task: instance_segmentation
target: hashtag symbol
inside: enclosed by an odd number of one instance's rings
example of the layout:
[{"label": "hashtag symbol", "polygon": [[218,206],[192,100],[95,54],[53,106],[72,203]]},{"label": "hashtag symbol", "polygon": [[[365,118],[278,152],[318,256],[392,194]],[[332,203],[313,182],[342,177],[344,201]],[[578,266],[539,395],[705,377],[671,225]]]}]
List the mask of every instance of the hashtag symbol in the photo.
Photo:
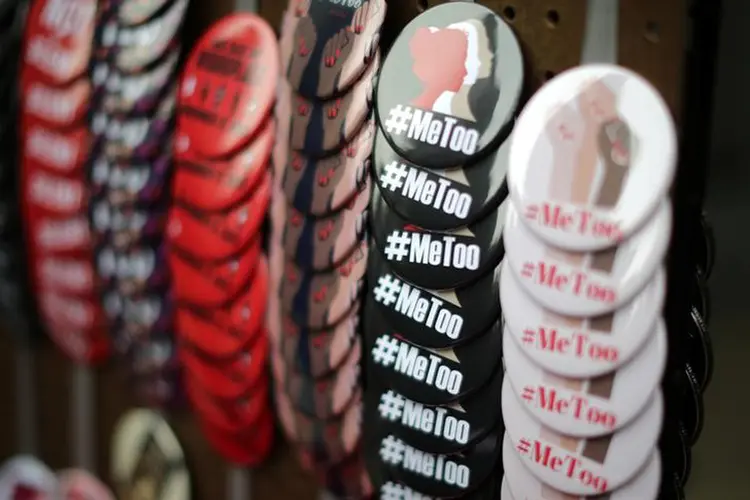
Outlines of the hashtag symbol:
[{"label": "hashtag symbol", "polygon": [[380,500],[404,500],[406,495],[405,494],[405,488],[400,484],[389,481],[381,486],[381,490]]},{"label": "hashtag symbol", "polygon": [[397,338],[392,338],[388,335],[382,335],[376,339],[375,345],[372,350],[372,357],[374,362],[386,367],[392,365],[395,361],[397,352],[399,348],[399,342]]},{"label": "hashtag symbol", "polygon": [[379,407],[378,407],[381,417],[392,422],[398,421],[401,417],[405,403],[404,397],[391,390],[389,390],[381,395]]},{"label": "hashtag symbol", "polygon": [[525,209],[525,214],[524,214],[527,219],[534,220],[537,218],[539,211],[539,207],[536,205],[528,205]]},{"label": "hashtag symbol", "polygon": [[384,123],[386,131],[395,135],[401,135],[407,130],[409,121],[410,121],[413,115],[410,107],[406,106],[398,105],[389,111],[388,119]]},{"label": "hashtag symbol", "polygon": [[535,389],[532,387],[528,386],[523,389],[522,398],[527,401],[533,401],[535,393]]},{"label": "hashtag symbol", "polygon": [[521,272],[521,275],[526,278],[532,278],[534,274],[535,267],[534,263],[530,262],[526,262],[525,264],[524,262],[523,268]]},{"label": "hashtag symbol", "polygon": [[389,434],[381,443],[381,446],[379,451],[381,459],[386,463],[393,465],[399,465],[403,460],[405,448],[405,444],[400,440]]},{"label": "hashtag symbol", "polygon": [[522,341],[526,344],[533,344],[535,340],[535,336],[536,332],[532,329],[524,329],[523,334]]},{"label": "hashtag symbol", "polygon": [[530,450],[531,444],[529,440],[525,439],[521,439],[518,444],[516,448],[522,455],[526,455]]},{"label": "hashtag symbol", "polygon": [[384,250],[386,258],[391,261],[402,261],[409,253],[408,247],[411,241],[410,233],[405,231],[393,231],[387,238],[387,244]]},{"label": "hashtag symbol", "polygon": [[396,161],[392,161],[384,166],[383,172],[380,176],[380,181],[382,189],[387,189],[393,192],[402,188],[404,184],[404,180],[407,175],[407,167],[403,163]]},{"label": "hashtag symbol", "polygon": [[375,301],[380,303],[385,306],[389,306],[396,302],[398,294],[401,289],[401,281],[389,274],[378,277],[378,284],[373,290],[373,294]]}]

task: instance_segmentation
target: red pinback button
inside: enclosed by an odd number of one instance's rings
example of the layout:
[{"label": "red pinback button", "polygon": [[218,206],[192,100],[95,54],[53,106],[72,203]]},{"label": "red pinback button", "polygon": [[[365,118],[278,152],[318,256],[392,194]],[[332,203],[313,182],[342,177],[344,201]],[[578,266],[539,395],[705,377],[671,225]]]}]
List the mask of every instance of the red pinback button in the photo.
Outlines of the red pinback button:
[{"label": "red pinback button", "polygon": [[96,0],[40,0],[32,3],[26,22],[25,44],[23,57],[26,65],[33,68],[54,84],[65,84],[83,74],[89,63],[97,4]]},{"label": "red pinback button", "polygon": [[29,238],[33,246],[41,253],[52,255],[67,255],[90,251],[91,246],[91,238],[88,219],[83,214],[70,217],[54,217],[43,213],[39,213],[32,207],[28,207],[26,224],[27,224]]},{"label": "red pinback button", "polygon": [[178,126],[179,133],[186,135],[199,154],[211,158],[225,156],[237,150],[254,135],[269,114],[275,98],[280,65],[278,48],[275,34],[267,22],[258,16],[246,13],[238,13],[224,18],[209,29],[200,39],[187,60],[180,86]]},{"label": "red pinback button", "polygon": [[269,454],[273,445],[274,431],[274,421],[272,412],[266,411],[256,424],[238,433],[227,433],[204,422],[201,427],[208,440],[217,451],[226,459],[234,464],[249,466],[259,465]]},{"label": "red pinback button", "polygon": [[34,118],[45,124],[59,128],[65,128],[70,127],[82,120],[90,104],[91,92],[91,86],[87,78],[78,79],[66,86],[62,87],[51,85],[30,75],[25,74],[22,78],[22,112],[26,115]]},{"label": "red pinback button", "polygon": [[41,290],[37,295],[37,300],[42,315],[48,319],[52,318],[59,326],[84,332],[89,332],[106,324],[106,318],[103,311],[98,303],[85,298],[70,296],[51,290]]},{"label": "red pinback button", "polygon": [[224,261],[213,261],[201,260],[173,245],[169,260],[172,277],[172,287],[176,300],[182,301],[202,307],[220,306],[233,298],[240,292],[247,281],[247,277],[252,275],[254,268],[258,261],[261,248],[261,239],[259,234],[251,242],[249,247],[243,252]]},{"label": "red pinback button", "polygon": [[262,258],[258,263],[254,274],[246,290],[230,303],[218,308],[178,307],[176,318],[177,329],[181,336],[193,344],[200,350],[210,357],[227,359],[239,350],[249,338],[262,332],[261,326],[265,317],[268,288],[268,263]]},{"label": "red pinback button", "polygon": [[34,162],[28,161],[23,161],[22,170],[23,183],[22,192],[23,200],[29,209],[42,213],[60,216],[73,216],[84,213],[88,193],[83,179],[68,178],[46,172]]},{"label": "red pinback button", "polygon": [[83,164],[89,153],[90,143],[90,134],[86,124],[81,124],[71,129],[65,130],[56,129],[44,124],[41,120],[25,115],[22,120],[23,140],[23,154],[26,160],[45,169],[50,172],[70,178],[82,178]]},{"label": "red pinback button", "polygon": [[67,469],[62,471],[58,472],[58,482],[59,488],[58,492],[60,500],[115,500],[114,495],[104,483],[87,471],[80,469]]},{"label": "red pinback button", "polygon": [[288,162],[283,172],[283,187],[285,198],[294,209],[317,217],[328,215],[342,210],[356,195],[367,178],[370,166],[370,156],[373,146],[375,131],[374,121],[370,120],[360,130],[350,143],[336,155],[321,159],[309,158],[298,152],[290,151]]},{"label": "red pinback button", "polygon": [[267,171],[260,185],[251,193],[250,197],[225,213],[207,213],[186,204],[175,204],[171,211],[167,229],[167,238],[174,244],[192,253],[197,257],[215,260],[226,259],[240,251],[258,232],[264,220],[270,200],[272,177],[271,171]]},{"label": "red pinback button", "polygon": [[178,135],[175,144],[175,154],[177,161],[173,192],[176,199],[207,211],[227,210],[248,196],[253,189],[262,181],[267,170],[275,137],[275,121],[270,117],[246,148],[227,159],[206,159],[199,156],[191,146],[184,135]]},{"label": "red pinback button", "polygon": [[39,287],[64,293],[82,296],[91,296],[95,290],[95,277],[91,259],[44,256],[34,262],[34,274]]}]

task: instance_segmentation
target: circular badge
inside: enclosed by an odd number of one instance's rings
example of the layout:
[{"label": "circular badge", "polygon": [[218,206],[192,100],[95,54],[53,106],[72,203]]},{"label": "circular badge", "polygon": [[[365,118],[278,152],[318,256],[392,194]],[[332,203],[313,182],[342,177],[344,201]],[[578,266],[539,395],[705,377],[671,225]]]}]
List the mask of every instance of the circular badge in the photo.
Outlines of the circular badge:
[{"label": "circular badge", "polygon": [[123,296],[133,296],[151,289],[166,285],[170,276],[167,264],[165,245],[161,242],[144,242],[123,250],[106,244],[101,247],[95,249],[95,265],[98,279],[104,287],[116,289]]},{"label": "circular badge", "polygon": [[205,436],[215,449],[227,460],[233,464],[247,466],[257,466],[270,454],[274,440],[274,420],[272,412],[266,411],[255,425],[238,433],[228,433],[205,422],[201,427]]},{"label": "circular badge", "polygon": [[652,280],[654,273],[660,266],[667,252],[671,231],[671,207],[669,201],[665,199],[652,219],[639,231],[620,245],[594,253],[565,252],[547,245],[541,240],[522,222],[513,206],[509,206],[503,234],[508,268],[532,297],[544,307],[556,313],[580,316],[591,316],[609,313],[628,303]]},{"label": "circular badge", "polygon": [[366,238],[361,241],[356,249],[336,268],[320,273],[303,272],[292,260],[286,260],[283,271],[283,277],[280,287],[280,299],[283,312],[289,314],[292,319],[300,325],[316,330],[326,329],[339,323],[347,314],[357,301],[363,286],[362,279],[366,270],[369,245]]},{"label": "circular badge", "polygon": [[289,258],[293,258],[300,268],[311,271],[325,271],[336,267],[354,251],[365,236],[367,214],[366,210],[370,200],[370,183],[368,179],[347,208],[328,217],[314,218],[293,209],[287,210],[287,221],[281,238],[285,248],[285,253]]},{"label": "circular badge", "polygon": [[95,291],[94,270],[89,258],[75,258],[44,256],[34,262],[34,274],[37,286],[69,294],[86,295],[92,295]]},{"label": "circular badge", "polygon": [[614,371],[634,357],[654,331],[664,303],[666,288],[664,270],[659,270],[643,291],[627,305],[611,314],[587,318],[557,315],[541,307],[522,287],[512,272],[502,272],[500,280],[500,294],[507,331],[517,342],[518,346],[536,363],[548,371],[564,376],[575,378],[592,378]]},{"label": "circular badge", "polygon": [[481,219],[470,225],[448,231],[434,231],[426,230],[402,218],[387,206],[378,189],[373,192],[371,207],[371,228],[376,245],[394,274],[418,286],[440,290],[461,287],[475,282],[498,265],[504,254],[502,236],[508,200]]},{"label": "circular badge", "polygon": [[[153,332],[147,342],[133,344],[127,352],[121,354],[121,358],[127,363],[127,374],[136,381],[145,379],[162,377],[170,374],[178,369],[180,361],[177,355],[173,331]],[[172,387],[169,392],[176,392],[176,387],[171,383]]]},{"label": "circular badge", "polygon": [[221,211],[228,210],[245,198],[262,182],[268,169],[272,148],[275,138],[275,121],[269,118],[246,148],[227,159],[208,160],[196,154],[186,135],[178,134],[175,147],[176,162],[177,166],[173,186],[174,198],[206,211]]},{"label": "circular badge", "polygon": [[58,493],[60,500],[115,500],[114,495],[104,483],[87,471],[80,469],[67,469],[58,473],[59,490]]},{"label": "circular badge", "polygon": [[421,167],[402,158],[392,149],[380,130],[375,140],[374,165],[374,174],[381,195],[389,206],[404,219],[424,228],[441,230],[458,228],[474,222],[496,207],[507,196],[506,177],[509,142],[505,140],[498,150],[474,164],[446,170],[434,170]]},{"label": "circular badge", "polygon": [[383,0],[360,0],[340,2],[315,1],[293,1],[286,15],[287,20],[282,29],[282,44],[289,44],[291,50],[281,55],[289,57],[281,62],[285,64],[286,78],[298,93],[309,98],[326,99],[345,92],[360,79],[378,48],[380,30],[385,18],[387,3]]},{"label": "circular badge", "polygon": [[289,84],[282,81],[280,92],[291,92],[292,113],[289,129],[289,143],[291,148],[313,158],[319,158],[338,151],[352,141],[365,122],[370,112],[372,97],[372,88],[375,76],[379,68],[380,56],[379,51],[365,73],[349,92],[340,97],[325,101],[310,100],[294,93]]},{"label": "circular badge", "polygon": [[[628,482],[641,470],[653,453],[662,427],[663,409],[661,393],[655,405],[651,405],[627,426],[616,433],[592,439],[576,439],[556,432],[542,425],[525,409],[506,378],[502,392],[502,404],[503,416],[508,434],[515,451],[524,463],[539,480],[562,492],[574,495],[599,495],[612,492]],[[548,467],[553,460],[560,464],[569,464],[569,467]]]},{"label": "circular badge", "polygon": [[257,235],[244,252],[233,257],[226,261],[208,261],[197,258],[173,245],[169,260],[172,277],[172,287],[176,300],[203,307],[210,307],[219,306],[233,299],[246,286],[248,277],[252,275],[255,267],[258,262],[261,249],[261,238]]},{"label": "circular badge", "polygon": [[374,121],[370,120],[360,130],[350,143],[335,155],[320,159],[309,158],[296,151],[290,151],[288,162],[283,172],[283,187],[285,198],[295,210],[317,217],[324,216],[339,212],[355,197],[368,177],[375,127]]},{"label": "circular badge", "polygon": [[43,463],[33,456],[27,455],[19,455],[5,461],[0,469],[0,498],[14,500],[28,498],[53,498],[58,486],[54,473]]},{"label": "circular badge", "polygon": [[680,421],[675,422],[673,421],[666,424],[661,436],[659,444],[659,450],[663,460],[665,471],[672,471],[678,474],[682,485],[686,484],[689,477],[692,465],[692,454],[686,429],[684,427]]},{"label": "circular badge", "polygon": [[83,166],[89,153],[90,139],[90,134],[85,124],[66,130],[58,130],[45,125],[40,121],[25,116],[22,121],[23,131],[23,149],[24,161],[69,179],[82,179]]},{"label": "circular badge", "polygon": [[79,79],[64,87],[49,85],[42,81],[31,78],[22,78],[22,109],[24,113],[37,119],[43,123],[58,128],[65,128],[73,126],[83,119],[90,103],[91,91],[91,85],[86,77]]},{"label": "circular badge", "polygon": [[690,446],[693,446],[698,440],[702,432],[704,424],[704,403],[699,382],[691,366],[687,363],[682,371],[680,382],[684,388],[680,413],[680,419],[688,433]]},{"label": "circular badge", "polygon": [[42,253],[49,255],[62,254],[72,254],[89,251],[91,243],[91,237],[88,219],[83,215],[61,218],[40,214],[40,216],[29,216],[26,221],[29,236],[34,247]]},{"label": "circular badge", "polygon": [[433,405],[453,403],[479,390],[491,377],[497,365],[501,363],[502,347],[502,328],[500,322],[469,343],[453,348],[439,349],[427,349],[407,341],[375,312],[373,304],[368,301],[365,312],[367,319],[365,332],[367,355],[373,371],[378,377],[388,381],[388,385],[409,398],[421,403]]},{"label": "circular badge", "polygon": [[266,171],[260,185],[252,191],[248,198],[226,212],[205,212],[186,204],[174,204],[171,210],[167,230],[167,238],[171,243],[200,258],[214,260],[228,259],[242,250],[260,230],[270,201],[272,177],[271,171]]},{"label": "circular badge", "polygon": [[189,500],[191,496],[190,482],[182,449],[172,430],[159,414],[153,411],[144,409],[135,409],[122,416],[116,425],[112,441],[110,472],[118,498],[130,498],[139,497],[154,498],[158,497],[167,500]]},{"label": "circular badge", "polygon": [[509,334],[504,335],[503,351],[507,377],[510,381],[510,387],[529,412],[543,425],[566,436],[593,438],[618,431],[636,418],[642,412],[649,413],[648,408],[658,404],[660,382],[666,366],[667,350],[666,328],[661,320],[657,329],[636,356],[616,372],[590,379],[564,378],[546,371],[531,361]]},{"label": "circular badge", "polygon": [[670,112],[657,92],[645,79],[626,69],[607,65],[589,65],[563,72],[533,96],[518,119],[512,139],[509,168],[510,192],[516,206],[525,223],[543,240],[562,249],[581,251],[600,250],[620,243],[633,234],[656,212],[672,182],[676,163],[676,133]]},{"label": "circular badge", "polygon": [[148,161],[120,160],[111,160],[100,154],[91,160],[89,183],[92,198],[105,198],[110,207],[137,206],[147,206],[161,201],[165,186],[172,170],[172,158],[170,152],[166,152]]},{"label": "circular badge", "polygon": [[89,63],[97,4],[96,0],[76,0],[61,2],[54,0],[40,0],[32,3],[26,21],[25,45],[23,55],[24,63],[38,72],[55,85],[65,84],[74,80],[85,72]]},{"label": "circular badge", "polygon": [[308,328],[299,326],[295,321],[288,317],[282,318],[280,339],[278,347],[284,360],[285,365],[311,378],[319,378],[330,374],[339,368],[350,352],[359,334],[360,318],[360,307],[356,304],[343,320],[333,327],[319,331],[312,331]]},{"label": "circular badge", "polygon": [[501,18],[486,7],[477,4],[449,3],[431,9],[413,19],[401,32],[383,65],[377,85],[376,110],[381,129],[394,150],[407,161],[428,168],[449,168],[468,164],[489,153],[508,133],[521,95],[524,77],[522,53],[513,31]]},{"label": "circular badge", "polygon": [[136,207],[112,206],[107,198],[101,199],[91,199],[89,203],[89,210],[93,244],[97,246],[106,243],[116,250],[123,250],[139,244],[144,240],[152,239],[160,236],[164,233],[167,217],[166,203],[146,208]]},{"label": "circular badge", "polygon": [[464,344],[487,331],[500,315],[499,285],[501,265],[472,284],[459,288],[443,290],[434,290],[418,287],[396,277],[385,263],[379,252],[373,252],[369,255],[368,266],[368,283],[371,288],[371,297],[379,314],[401,334],[408,340],[423,347],[443,349]]},{"label": "circular badge", "polygon": [[128,26],[140,24],[150,19],[159,12],[162,8],[174,0],[128,0],[130,1],[119,2],[117,9],[118,16],[121,23]]},{"label": "circular badge", "polygon": [[200,39],[186,62],[181,83],[178,125],[180,132],[187,135],[198,153],[209,158],[224,156],[237,150],[255,133],[269,114],[275,98],[280,67],[278,47],[275,34],[267,22],[255,15],[247,13],[238,13],[225,17],[211,27]]},{"label": "circular badge", "polygon": [[157,288],[132,296],[123,295],[117,290],[106,290],[102,295],[102,303],[105,313],[112,324],[117,351],[126,352],[132,343],[148,341],[149,336],[156,331],[165,331],[172,328],[173,300],[169,289]]},{"label": "circular badge", "polygon": [[[506,432],[503,442],[502,458],[508,488],[512,495],[508,500],[530,500],[562,498],[573,500],[584,500],[591,497],[573,496],[554,490],[549,486],[538,479],[522,461],[514,448],[513,441]],[[639,471],[637,475],[627,483],[609,494],[607,498],[614,500],[624,500],[662,498],[658,496],[662,474],[661,461],[658,451],[653,451],[643,469]]]},{"label": "circular badge", "polygon": [[709,333],[706,325],[699,311],[693,306],[690,313],[692,319],[688,325],[688,353],[690,365],[693,369],[702,391],[705,391],[712,378],[713,372],[714,358],[712,345]]},{"label": "circular badge", "polygon": [[695,308],[701,315],[705,323],[710,322],[711,306],[711,294],[707,283],[703,277],[697,271],[690,283],[690,292],[691,308]]}]

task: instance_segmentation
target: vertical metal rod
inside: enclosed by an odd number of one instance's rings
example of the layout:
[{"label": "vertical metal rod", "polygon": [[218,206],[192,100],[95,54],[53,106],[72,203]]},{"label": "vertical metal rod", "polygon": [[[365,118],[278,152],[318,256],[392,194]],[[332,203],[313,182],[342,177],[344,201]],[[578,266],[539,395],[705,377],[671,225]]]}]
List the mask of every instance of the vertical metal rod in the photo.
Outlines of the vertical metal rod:
[{"label": "vertical metal rod", "polygon": [[617,64],[618,50],[619,0],[587,0],[587,9],[580,64],[604,63]]},{"label": "vertical metal rod", "polygon": [[21,453],[33,455],[37,454],[36,426],[37,422],[36,393],[34,381],[34,352],[30,345],[20,344],[16,351],[15,362],[16,393],[15,397],[16,407],[16,428],[18,435],[18,448]]},{"label": "vertical metal rod", "polygon": [[95,471],[95,436],[94,401],[95,395],[93,374],[90,368],[82,364],[76,364],[73,369],[72,381],[71,427],[73,447],[73,463],[78,467],[91,471]]}]

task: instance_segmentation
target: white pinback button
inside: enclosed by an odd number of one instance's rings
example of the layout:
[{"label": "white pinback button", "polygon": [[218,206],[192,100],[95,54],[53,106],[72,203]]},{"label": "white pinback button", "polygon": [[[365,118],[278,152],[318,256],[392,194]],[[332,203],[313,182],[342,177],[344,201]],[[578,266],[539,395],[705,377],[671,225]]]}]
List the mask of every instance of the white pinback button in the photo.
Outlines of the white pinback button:
[{"label": "white pinback button", "polygon": [[613,371],[631,359],[638,351],[655,329],[663,306],[666,288],[664,270],[660,269],[654,275],[650,283],[632,300],[613,313],[589,318],[557,315],[539,305],[522,287],[512,272],[501,272],[500,294],[507,331],[512,335],[517,344],[530,358],[550,372],[563,376],[582,378],[594,377]]},{"label": "white pinback button", "polygon": [[576,495],[600,495],[614,491],[632,479],[648,460],[657,442],[661,430],[663,415],[663,403],[660,389],[656,405],[650,405],[636,419],[616,433],[593,439],[579,439],[558,433],[543,425],[526,411],[506,378],[502,392],[502,409],[506,429],[516,453],[536,477],[550,486],[565,493]]},{"label": "white pinback button", "polygon": [[508,208],[504,230],[504,241],[509,269],[524,287],[541,305],[557,313],[584,316],[598,315],[613,311],[632,299],[645,287],[666,255],[671,232],[671,206],[668,199],[664,199],[654,215],[640,230],[618,246],[595,252],[568,252],[549,246],[532,232],[520,219],[518,211],[512,205]]},{"label": "white pinback button", "polygon": [[676,152],[675,127],[667,106],[656,90],[643,78],[629,70],[612,65],[589,65],[564,72],[547,84],[533,96],[518,119],[512,138],[508,176],[510,193],[518,211],[532,230],[550,244],[569,250],[590,251],[613,246],[633,234],[654,213],[669,189],[675,172]]},{"label": "white pinback button", "polygon": [[[556,491],[539,480],[531,472],[522,462],[514,449],[512,441],[506,432],[503,443],[503,464],[507,481],[507,492],[510,496],[505,496],[504,489],[502,499],[519,500],[584,500],[591,497],[573,497]],[[609,500],[656,500],[659,490],[661,478],[661,462],[658,450],[654,450],[644,468],[629,482],[606,497]]]},{"label": "white pinback button", "polygon": [[524,354],[508,333],[503,338],[503,351],[507,377],[514,393],[530,413],[544,425],[560,433],[577,437],[597,437],[617,431],[631,422],[648,407],[658,404],[657,390],[666,365],[667,349],[666,330],[662,321],[648,342],[631,361],[613,373],[589,379],[565,378],[554,375],[535,364]]},{"label": "white pinback button", "polygon": [[20,455],[5,461],[0,469],[0,498],[5,499],[28,498],[52,498],[57,488],[57,479],[53,472],[43,463],[34,457],[26,455]]}]

